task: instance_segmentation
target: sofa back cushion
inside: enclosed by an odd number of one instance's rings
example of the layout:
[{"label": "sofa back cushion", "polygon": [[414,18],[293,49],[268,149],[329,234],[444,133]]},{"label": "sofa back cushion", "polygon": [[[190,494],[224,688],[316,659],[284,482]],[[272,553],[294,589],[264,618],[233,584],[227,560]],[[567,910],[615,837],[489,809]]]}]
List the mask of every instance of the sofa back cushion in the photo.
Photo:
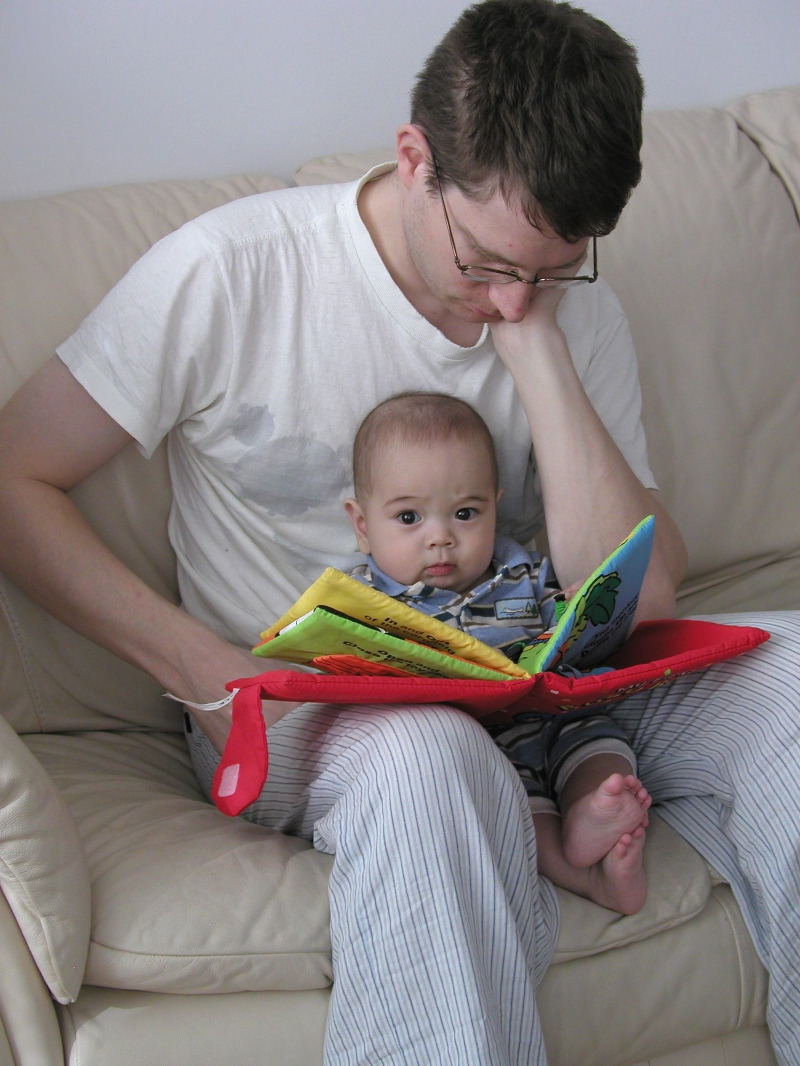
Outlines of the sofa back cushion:
[{"label": "sofa back cushion", "polygon": [[[77,326],[124,273],[154,242],[195,216],[238,197],[282,187],[283,183],[269,176],[242,176],[211,181],[151,183],[77,192],[41,199],[0,204],[0,402],[4,402]],[[3,693],[1,712],[19,732],[135,727],[179,728],[178,706],[167,704],[153,681],[49,617],[6,580],[0,583],[0,683]],[[176,598],[174,558],[165,532],[171,492],[163,446],[148,464],[132,446],[76,490],[73,497],[109,546],[140,576],[167,597]]]},{"label": "sofa back cushion", "polygon": [[[757,94],[742,103],[751,120],[746,131],[737,126],[737,104],[729,111],[711,109],[655,114],[648,117],[643,154],[644,176],[616,230],[602,245],[601,271],[609,277],[629,317],[640,364],[645,423],[653,468],[669,507],[687,542],[691,561],[680,604],[682,612],[793,608],[800,602],[800,493],[796,492],[800,458],[800,378],[797,353],[800,334],[800,228],[789,186],[751,137],[759,121],[767,128],[791,125],[800,137],[800,89],[790,92]],[[783,154],[782,173],[800,183],[800,158],[795,150]]]}]

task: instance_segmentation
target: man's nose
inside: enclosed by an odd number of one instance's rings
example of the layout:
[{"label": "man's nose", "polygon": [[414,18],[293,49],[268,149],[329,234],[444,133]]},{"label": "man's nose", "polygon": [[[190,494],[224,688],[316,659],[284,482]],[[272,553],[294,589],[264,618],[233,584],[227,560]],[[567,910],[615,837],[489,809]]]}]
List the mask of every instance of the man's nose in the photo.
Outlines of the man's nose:
[{"label": "man's nose", "polygon": [[519,322],[525,317],[533,292],[533,287],[520,282],[513,282],[509,284],[490,286],[490,298],[494,306],[503,319],[510,322]]}]

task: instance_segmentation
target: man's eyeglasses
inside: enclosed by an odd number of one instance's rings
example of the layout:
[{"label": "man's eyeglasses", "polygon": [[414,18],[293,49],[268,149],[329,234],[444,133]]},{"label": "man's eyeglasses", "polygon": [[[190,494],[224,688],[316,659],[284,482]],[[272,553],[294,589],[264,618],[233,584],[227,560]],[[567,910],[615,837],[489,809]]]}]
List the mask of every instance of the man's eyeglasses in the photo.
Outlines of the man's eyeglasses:
[{"label": "man's eyeglasses", "polygon": [[594,283],[598,277],[597,243],[595,237],[592,238],[592,251],[593,273],[573,276],[536,276],[531,280],[524,278],[514,269],[505,270],[487,267],[462,264],[458,255],[444,197],[439,171],[434,157],[432,158],[446,224],[456,267],[465,278],[478,282],[501,285],[518,282],[533,286],[555,288]]}]

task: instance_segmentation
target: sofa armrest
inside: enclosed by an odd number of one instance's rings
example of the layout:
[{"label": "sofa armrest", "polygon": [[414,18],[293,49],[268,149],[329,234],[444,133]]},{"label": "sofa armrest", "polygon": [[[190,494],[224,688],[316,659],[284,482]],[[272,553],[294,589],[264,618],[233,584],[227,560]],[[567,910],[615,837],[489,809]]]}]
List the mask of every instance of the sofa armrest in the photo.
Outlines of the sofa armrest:
[{"label": "sofa armrest", "polygon": [[81,986],[89,943],[91,906],[89,873],[85,854],[74,820],[50,776],[6,721],[0,716],[0,887],[33,958],[53,997],[62,1004],[75,1000]]},{"label": "sofa armrest", "polygon": [[32,1066],[64,1062],[62,1038],[56,1008],[16,921],[5,898],[0,893],[0,957],[3,961],[0,976],[0,1066]]}]

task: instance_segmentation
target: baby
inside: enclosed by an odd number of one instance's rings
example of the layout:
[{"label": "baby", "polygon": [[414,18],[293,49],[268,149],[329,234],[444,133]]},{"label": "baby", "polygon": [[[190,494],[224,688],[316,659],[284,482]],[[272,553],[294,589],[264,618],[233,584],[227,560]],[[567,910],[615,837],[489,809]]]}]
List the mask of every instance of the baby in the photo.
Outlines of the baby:
[{"label": "baby", "polygon": [[[381,403],[365,418],[354,441],[354,497],[344,503],[365,561],[352,571],[352,576],[515,657],[528,640],[551,627],[560,595],[548,560],[495,533],[497,506],[501,493],[494,443],[486,423],[472,407],[456,398],[436,393],[405,393]],[[516,724],[489,730],[496,742],[518,768],[529,796],[537,835],[539,871],[555,883],[626,915],[640,910],[646,897],[643,850],[651,797],[635,775],[636,760],[625,735],[612,720],[592,709],[563,715],[526,713],[516,716]]]}]

